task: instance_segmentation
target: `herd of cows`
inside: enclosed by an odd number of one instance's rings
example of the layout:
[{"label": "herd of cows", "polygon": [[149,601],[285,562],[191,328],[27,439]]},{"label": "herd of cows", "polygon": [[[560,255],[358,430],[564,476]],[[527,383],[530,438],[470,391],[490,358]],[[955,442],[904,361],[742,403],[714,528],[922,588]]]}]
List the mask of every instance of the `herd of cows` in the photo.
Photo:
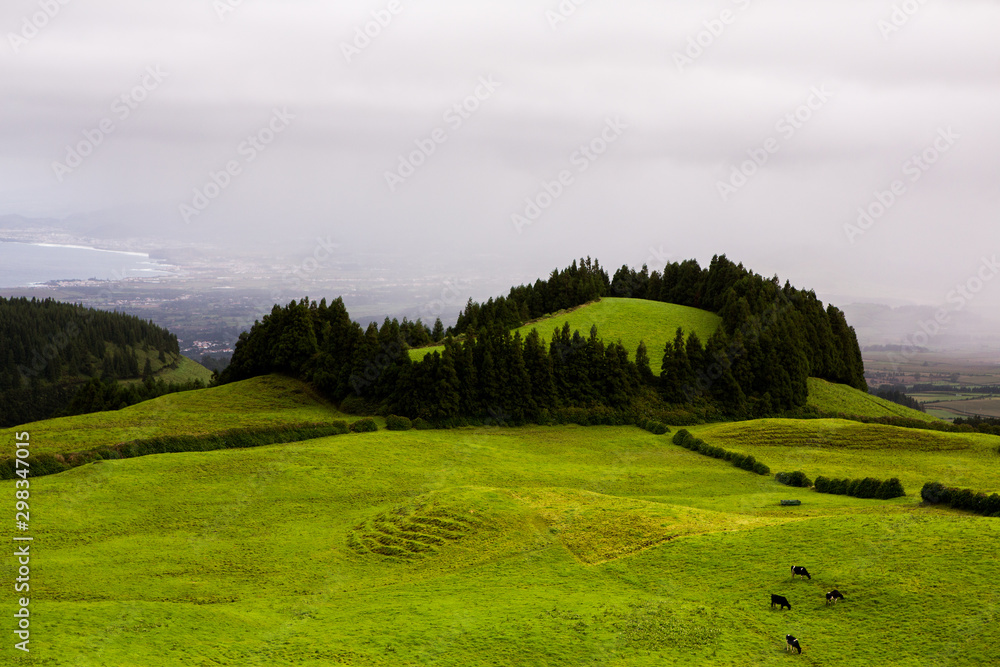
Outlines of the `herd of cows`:
[{"label": "herd of cows", "polygon": [[[786,597],[774,594],[771,594],[771,606],[772,610],[778,604],[779,611],[787,607],[790,612],[792,608]],[[786,651],[796,650],[800,655],[802,651],[799,640],[790,634],[786,634]],[[793,581],[796,576],[805,577],[811,580],[811,576],[805,567],[801,566],[791,566],[791,573]],[[826,604],[834,604],[845,597],[836,589],[826,593]]]}]

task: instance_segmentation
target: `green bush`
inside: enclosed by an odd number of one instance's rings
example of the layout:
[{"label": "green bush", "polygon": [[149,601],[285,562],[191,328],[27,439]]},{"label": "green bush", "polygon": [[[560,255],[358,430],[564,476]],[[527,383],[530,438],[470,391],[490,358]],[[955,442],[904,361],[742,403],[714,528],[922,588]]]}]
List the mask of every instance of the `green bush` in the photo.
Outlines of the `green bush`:
[{"label": "green bush", "polygon": [[389,415],[386,419],[386,429],[392,431],[407,431],[413,428],[413,424],[409,418],[393,415]]},{"label": "green bush", "polygon": [[671,432],[669,428],[661,422],[654,420],[648,420],[643,424],[643,429],[656,435],[663,435]]},{"label": "green bush", "polygon": [[905,491],[899,479],[897,478],[891,478],[891,479],[884,481],[879,488],[878,493],[878,498],[886,500],[906,496]]},{"label": "green bush", "polygon": [[61,459],[61,457],[48,453],[44,453],[36,456],[28,457],[27,461],[29,466],[29,476],[34,477],[56,474],[70,468]]},{"label": "green bush", "polygon": [[766,465],[758,461],[753,468],[753,472],[757,474],[762,476],[766,476],[770,475],[770,468]]},{"label": "green bush", "polygon": [[374,419],[369,418],[365,418],[355,422],[350,425],[350,431],[356,433],[365,433],[378,431],[378,427]]},{"label": "green bush", "polygon": [[981,512],[984,516],[995,517],[1000,517],[1000,494],[992,493],[986,500]]},{"label": "green bush", "polygon": [[921,488],[921,497],[924,502],[930,504],[949,503],[951,499],[951,489],[938,482],[928,482]]},{"label": "green bush", "polygon": [[672,439],[673,444],[678,445],[683,447],[687,447],[686,443],[691,437],[691,433],[684,428],[676,433]]},{"label": "green bush", "polygon": [[426,420],[418,417],[413,422],[413,428],[416,430],[430,430],[434,428],[432,424]]},{"label": "green bush", "polygon": [[801,471],[796,471],[791,473],[783,472],[776,473],[775,478],[776,481],[782,484],[793,487],[808,488],[812,486],[812,481]]}]

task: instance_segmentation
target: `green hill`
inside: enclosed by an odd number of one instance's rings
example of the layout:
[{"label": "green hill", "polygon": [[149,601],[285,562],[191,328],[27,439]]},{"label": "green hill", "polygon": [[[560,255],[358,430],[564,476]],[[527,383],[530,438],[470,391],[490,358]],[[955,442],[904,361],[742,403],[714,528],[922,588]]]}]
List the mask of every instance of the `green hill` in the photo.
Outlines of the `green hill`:
[{"label": "green hill", "polygon": [[[256,449],[163,455],[85,465],[55,476],[31,480],[32,534],[45,557],[31,560],[31,654],[11,664],[91,664],[446,665],[764,665],[792,659],[783,650],[784,633],[795,633],[810,664],[911,665],[946,662],[960,651],[962,665],[993,665],[1000,661],[992,578],[967,574],[993,571],[1000,528],[995,520],[919,506],[911,483],[908,497],[886,502],[827,495],[787,487],[673,445],[667,438],[629,427],[534,427],[355,434]],[[318,415],[325,407],[295,385],[270,377],[265,384],[240,383],[232,396],[191,391],[186,424],[203,429],[202,421],[252,411]],[[945,483],[965,479],[974,465],[981,484],[996,466],[983,452],[1000,439],[984,437],[949,453],[958,462],[952,470],[932,468],[937,451],[908,450],[901,435],[892,447],[891,469],[922,466]],[[760,423],[773,437],[796,438],[783,448],[793,457],[803,444],[844,430],[843,443],[888,429],[849,422],[796,422]],[[754,422],[703,427],[701,436],[740,445],[736,438],[759,427]],[[788,565],[807,564],[813,580],[790,581]],[[770,593],[788,596],[794,611],[771,610]],[[827,608],[822,594],[836,587],[846,601]],[[31,438],[39,446],[54,433],[39,424]],[[794,494],[804,505],[785,509],[778,502]],[[14,481],[0,482],[0,492],[13,497]],[[10,589],[2,603],[15,609]]]},{"label": "green hill", "polygon": [[46,420],[0,431],[0,441],[12,441],[14,431],[29,431],[32,435],[33,453],[64,453],[81,451],[131,440],[174,435],[199,435],[244,428],[263,428],[308,423],[325,423],[336,419],[355,420],[340,413],[305,384],[294,379],[273,375],[217,387],[170,394],[119,410]]},{"label": "green hill", "polygon": [[808,378],[808,404],[824,412],[866,417],[902,417],[930,422],[939,420],[932,416],[872,395],[846,385],[836,384],[817,378]]},{"label": "green hill", "polygon": [[[599,301],[548,316],[532,322],[516,330],[524,337],[533,329],[537,329],[544,340],[548,341],[553,330],[568,322],[572,330],[588,335],[592,326],[597,326],[599,337],[608,342],[621,341],[632,360],[640,341],[646,342],[654,374],[659,375],[664,344],[669,340],[673,340],[678,327],[683,328],[686,333],[696,333],[704,344],[721,324],[721,318],[713,313],[691,307],[646,300],[604,297]],[[409,350],[410,357],[416,361],[435,351],[443,352],[443,346]]]},{"label": "green hill", "polygon": [[[81,389],[91,381],[120,381],[122,386],[133,385],[130,392],[136,396],[140,389],[135,387],[148,377],[175,385],[205,382],[211,378],[210,372],[180,354],[176,336],[151,322],[123,313],[102,311],[48,299],[0,298],[0,426],[11,426],[65,413]],[[155,394],[147,389],[143,396],[125,402],[132,403]],[[169,390],[165,385],[158,393]]]}]

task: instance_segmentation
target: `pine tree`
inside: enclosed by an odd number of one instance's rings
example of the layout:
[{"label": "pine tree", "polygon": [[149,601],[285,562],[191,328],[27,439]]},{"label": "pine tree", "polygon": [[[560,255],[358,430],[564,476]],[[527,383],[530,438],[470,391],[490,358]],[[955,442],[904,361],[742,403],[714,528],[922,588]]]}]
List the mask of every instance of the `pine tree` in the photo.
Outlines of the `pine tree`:
[{"label": "pine tree", "polygon": [[640,341],[636,353],[635,362],[641,381],[645,384],[651,386],[655,386],[657,379],[651,369],[649,355],[644,341]]}]

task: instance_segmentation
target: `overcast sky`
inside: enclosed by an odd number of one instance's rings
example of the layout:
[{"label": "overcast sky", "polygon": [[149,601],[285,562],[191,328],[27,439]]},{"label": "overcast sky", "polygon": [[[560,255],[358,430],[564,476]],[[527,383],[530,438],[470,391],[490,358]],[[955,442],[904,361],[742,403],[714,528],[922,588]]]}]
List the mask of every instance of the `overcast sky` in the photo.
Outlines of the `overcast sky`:
[{"label": "overcast sky", "polygon": [[184,239],[238,235],[260,250],[330,236],[347,252],[381,249],[394,254],[482,255],[483,266],[526,266],[543,274],[582,255],[596,256],[607,266],[697,258],[704,263],[716,252],[840,301],[862,298],[937,304],[971,280],[971,303],[986,313],[1000,304],[1000,279],[982,260],[1000,252],[1000,38],[1000,2],[965,0],[877,1],[725,0],[705,1],[565,0],[382,0],[345,3],[314,0],[6,0],[0,9],[4,40],[0,47],[0,214],[57,217],[95,213],[121,218],[141,236],[154,224],[162,237]]}]

